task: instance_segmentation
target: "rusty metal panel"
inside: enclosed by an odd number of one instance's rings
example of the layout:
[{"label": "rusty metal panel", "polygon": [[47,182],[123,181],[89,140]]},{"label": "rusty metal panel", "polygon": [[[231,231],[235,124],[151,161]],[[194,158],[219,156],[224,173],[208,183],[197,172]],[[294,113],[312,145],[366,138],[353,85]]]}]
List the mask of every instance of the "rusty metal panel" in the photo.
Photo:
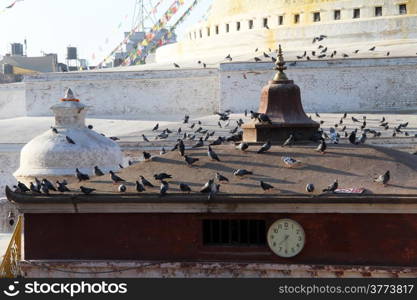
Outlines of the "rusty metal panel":
[{"label": "rusty metal panel", "polygon": [[[313,264],[389,266],[417,266],[417,215],[413,214],[257,214],[200,214],[148,213],[98,214],[25,214],[24,242],[25,259],[33,259],[118,260],[200,261],[261,262],[301,264]],[[271,252],[267,245],[243,247],[205,246],[202,242],[202,219],[214,217],[232,219],[260,219],[266,221],[267,228],[276,220],[282,218],[292,218],[303,226],[306,236],[306,245],[302,252],[294,258],[286,259],[278,257]]]}]

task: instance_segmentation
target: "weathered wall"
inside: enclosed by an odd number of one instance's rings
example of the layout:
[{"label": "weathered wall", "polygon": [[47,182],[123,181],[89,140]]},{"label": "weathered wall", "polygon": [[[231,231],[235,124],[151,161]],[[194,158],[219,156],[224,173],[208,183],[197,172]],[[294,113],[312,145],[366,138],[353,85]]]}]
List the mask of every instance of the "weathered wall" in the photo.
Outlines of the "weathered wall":
[{"label": "weathered wall", "polygon": [[[346,60],[297,62],[296,66],[290,66],[286,72],[289,78],[294,80],[301,87],[302,101],[306,111],[335,112],[353,111],[358,112],[368,111],[373,112],[404,112],[417,111],[417,58],[394,58],[390,59],[352,59]],[[272,79],[275,72],[272,63],[235,63],[231,64],[221,64],[220,69],[220,106],[222,110],[230,109],[236,112],[246,109],[257,110],[259,102],[261,88],[265,85],[267,81]]]},{"label": "weathered wall", "polygon": [[167,113],[178,114],[189,113],[210,114],[217,108],[218,90],[218,71],[214,69],[203,69],[199,70],[174,70],[130,72],[99,72],[67,73],[53,73],[41,74],[25,78],[26,90],[26,110],[28,116],[39,116],[52,115],[48,108],[63,96],[65,87],[71,87],[78,97],[87,105],[91,106],[90,115],[103,115],[140,117],[147,114],[162,114]]},{"label": "weathered wall", "polygon": [[0,84],[0,117],[1,119],[5,118],[9,118],[23,116],[25,115],[25,91],[23,83],[13,83],[9,84]]}]

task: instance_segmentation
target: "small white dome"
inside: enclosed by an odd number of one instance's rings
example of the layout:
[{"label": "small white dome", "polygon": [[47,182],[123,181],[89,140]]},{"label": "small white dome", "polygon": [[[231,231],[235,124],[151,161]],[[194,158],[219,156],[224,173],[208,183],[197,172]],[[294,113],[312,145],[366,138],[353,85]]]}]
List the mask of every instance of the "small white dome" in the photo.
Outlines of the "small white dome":
[{"label": "small white dome", "polygon": [[[74,175],[77,167],[82,173],[93,174],[93,166],[98,166],[102,171],[118,170],[123,161],[123,156],[121,151],[119,145],[112,140],[92,130],[88,129],[85,125],[85,116],[87,107],[75,99],[63,98],[62,102],[51,107],[55,115],[55,131],[51,129],[33,139],[24,146],[21,151],[20,162],[20,167],[14,174],[15,177],[58,176]],[[75,144],[71,143],[72,140]]]}]

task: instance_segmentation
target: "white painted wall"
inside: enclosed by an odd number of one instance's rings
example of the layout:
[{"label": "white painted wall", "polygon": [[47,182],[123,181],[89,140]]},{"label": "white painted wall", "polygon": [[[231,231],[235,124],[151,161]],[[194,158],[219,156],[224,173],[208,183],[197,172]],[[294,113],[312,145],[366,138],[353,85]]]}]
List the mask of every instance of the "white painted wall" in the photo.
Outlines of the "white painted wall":
[{"label": "white painted wall", "polygon": [[188,70],[176,70],[129,72],[130,71],[116,72],[51,73],[35,75],[25,78],[26,88],[26,110],[28,116],[40,116],[51,115],[50,106],[55,104],[57,100],[63,97],[65,87],[70,87],[84,104],[91,107],[89,115],[116,116],[126,116],[140,118],[145,115],[154,114],[178,114],[189,113],[210,114],[217,108],[218,90],[218,71],[214,69]]},{"label": "white painted wall", "polygon": [[17,117],[25,115],[25,88],[24,83],[15,83],[11,84],[0,84],[0,119]]},{"label": "white painted wall", "polygon": [[[392,59],[365,59],[326,61],[309,61],[297,62],[296,66],[288,66],[287,74],[289,78],[294,80],[301,88],[302,101],[306,111],[331,112],[404,112],[417,111],[417,58],[394,58]],[[261,89],[275,74],[272,63],[235,63],[220,65],[220,104],[221,110],[230,109],[235,112],[240,112],[246,109],[257,110],[259,103]]]}]

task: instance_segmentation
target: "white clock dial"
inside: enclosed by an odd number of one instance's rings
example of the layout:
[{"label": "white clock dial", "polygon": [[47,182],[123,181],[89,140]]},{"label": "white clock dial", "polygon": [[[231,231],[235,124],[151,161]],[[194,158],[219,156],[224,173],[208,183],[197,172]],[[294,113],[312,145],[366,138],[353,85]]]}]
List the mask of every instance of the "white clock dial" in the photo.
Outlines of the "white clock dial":
[{"label": "white clock dial", "polygon": [[305,233],[303,229],[300,224],[293,220],[289,219],[281,219],[274,222],[270,227],[267,234],[267,239],[270,249],[276,254],[281,257],[287,257],[285,258],[293,257],[300,253],[303,248],[305,244]]}]

